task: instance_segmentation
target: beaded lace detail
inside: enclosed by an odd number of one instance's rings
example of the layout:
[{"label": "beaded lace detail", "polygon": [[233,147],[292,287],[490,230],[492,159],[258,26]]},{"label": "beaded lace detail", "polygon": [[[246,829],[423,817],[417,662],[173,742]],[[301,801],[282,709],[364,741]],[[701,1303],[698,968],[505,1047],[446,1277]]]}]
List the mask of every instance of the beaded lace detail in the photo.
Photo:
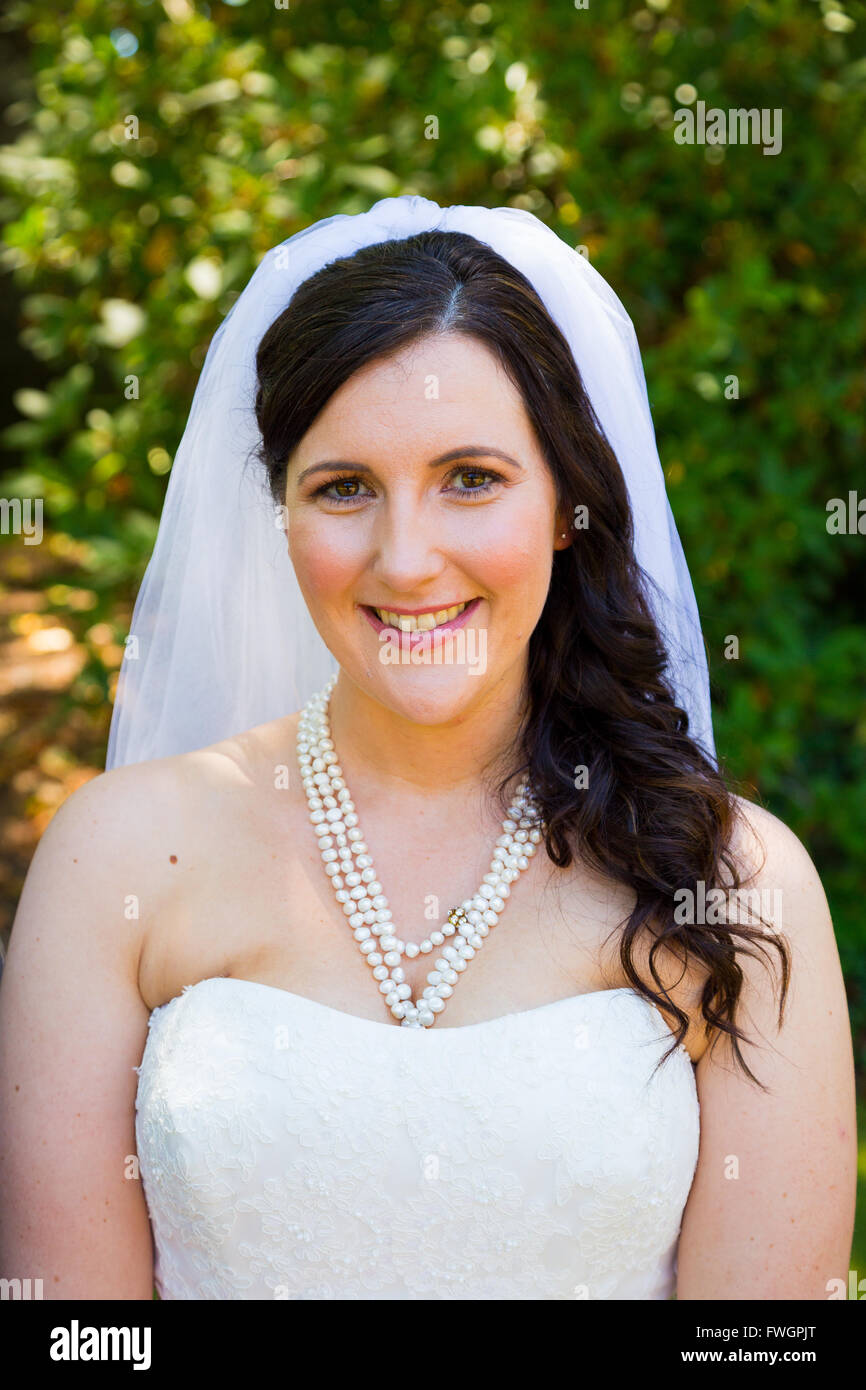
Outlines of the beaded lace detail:
[{"label": "beaded lace detail", "polygon": [[651,1075],[673,1038],[657,1009],[630,988],[587,994],[467,1027],[416,1031],[363,1019],[270,986],[220,976],[191,986],[150,1015],[136,1098],[136,1144],[154,1237],[156,1285],[162,1299],[667,1299],[674,1292],[677,1239],[698,1156],[699,1108],[692,1063],[682,1045]]}]

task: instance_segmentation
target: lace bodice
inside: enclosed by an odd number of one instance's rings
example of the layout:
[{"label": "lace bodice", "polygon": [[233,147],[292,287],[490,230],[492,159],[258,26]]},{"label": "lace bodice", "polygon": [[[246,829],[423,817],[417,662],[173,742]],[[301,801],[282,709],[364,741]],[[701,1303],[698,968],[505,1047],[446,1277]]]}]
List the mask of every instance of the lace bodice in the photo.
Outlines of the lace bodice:
[{"label": "lace bodice", "polygon": [[363,1019],[274,987],[221,976],[199,982],[152,1012],[138,1077],[136,1141],[155,1245],[155,1281],[162,1299],[422,1300],[666,1299],[674,1292],[677,1239],[699,1152],[699,1107],[692,1063],[682,1046],[652,1075],[654,1064],[671,1044],[671,1032],[652,1003],[628,988],[586,994],[466,1027],[414,1030]]}]

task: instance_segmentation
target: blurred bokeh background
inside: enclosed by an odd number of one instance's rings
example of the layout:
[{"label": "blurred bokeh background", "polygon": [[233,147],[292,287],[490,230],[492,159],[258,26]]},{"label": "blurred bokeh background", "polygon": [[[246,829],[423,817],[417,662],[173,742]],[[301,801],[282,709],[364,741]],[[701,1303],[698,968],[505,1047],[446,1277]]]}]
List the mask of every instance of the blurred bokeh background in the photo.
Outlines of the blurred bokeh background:
[{"label": "blurred bokeh background", "polygon": [[[632,2],[383,0],[199,3],[195,0],[73,0],[57,6],[12,0],[0,20],[0,57],[6,77],[0,141],[3,498],[43,498],[43,537],[36,545],[5,521],[0,543],[2,798],[0,928],[6,935],[36,840],[65,796],[103,767],[112,696],[136,590],[154,540],[163,494],[210,338],[267,249],[321,216],[362,211],[379,197],[415,191],[443,203],[504,204],[529,209],[589,257],[622,299],[637,329],[669,495],[691,569],[709,651],[718,752],[745,790],[790,825],[810,850],[829,896],[848,988],[861,1096],[866,1095],[866,703],[866,469],[863,462],[866,371],[866,6],[846,0],[636,0]],[[678,144],[675,112],[699,106],[781,112],[782,147],[773,155],[757,144]],[[831,500],[843,499],[848,526],[827,529]],[[866,1236],[859,1228],[852,1263],[866,1276]]]}]

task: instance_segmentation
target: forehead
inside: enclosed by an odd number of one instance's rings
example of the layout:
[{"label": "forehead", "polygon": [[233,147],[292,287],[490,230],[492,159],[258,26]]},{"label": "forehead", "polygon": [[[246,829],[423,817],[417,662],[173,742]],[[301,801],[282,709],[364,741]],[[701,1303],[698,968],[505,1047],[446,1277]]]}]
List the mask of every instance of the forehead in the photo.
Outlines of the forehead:
[{"label": "forehead", "polygon": [[472,442],[483,428],[485,442],[512,448],[535,449],[534,435],[522,398],[493,353],[478,340],[465,335],[453,334],[424,338],[388,358],[367,363],[335,392],[299,445],[296,458],[305,460],[322,447],[352,449],[351,458],[360,459],[359,450],[393,441],[395,433],[405,446],[413,442],[424,449]]}]

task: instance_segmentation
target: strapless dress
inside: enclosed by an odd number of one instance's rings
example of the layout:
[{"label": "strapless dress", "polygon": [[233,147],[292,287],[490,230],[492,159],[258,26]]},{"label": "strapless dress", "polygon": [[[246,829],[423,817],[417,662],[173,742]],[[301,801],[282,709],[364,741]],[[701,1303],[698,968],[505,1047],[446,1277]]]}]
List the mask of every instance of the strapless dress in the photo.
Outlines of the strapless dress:
[{"label": "strapless dress", "polygon": [[679,1229],[697,1164],[700,1114],[693,1064],[682,1045],[653,1073],[673,1037],[659,1010],[630,987],[589,993],[463,1027],[418,1029],[363,1019],[282,989],[229,977],[203,979],[152,1012],[138,1077],[135,1124],[140,1170],[153,1234],[155,1283],[161,1299],[416,1300],[658,1300],[674,1295]]}]

